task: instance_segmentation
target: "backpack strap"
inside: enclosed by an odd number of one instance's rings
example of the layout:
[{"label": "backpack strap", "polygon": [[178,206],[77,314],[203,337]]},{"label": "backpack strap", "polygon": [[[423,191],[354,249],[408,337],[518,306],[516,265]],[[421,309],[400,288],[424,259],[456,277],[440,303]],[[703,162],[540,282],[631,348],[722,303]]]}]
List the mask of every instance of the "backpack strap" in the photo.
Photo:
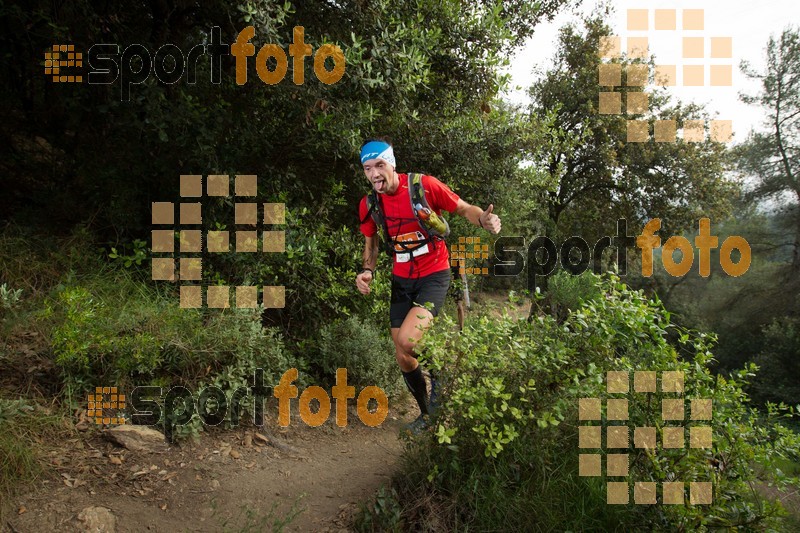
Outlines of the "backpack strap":
[{"label": "backpack strap", "polygon": [[409,196],[413,212],[420,225],[430,238],[435,238],[444,239],[449,235],[450,231],[449,225],[445,219],[437,215],[425,198],[425,193],[422,181],[423,174],[417,173],[408,173],[408,184]]},{"label": "backpack strap", "polygon": [[391,257],[394,252],[393,244],[389,238],[388,226],[382,209],[380,203],[377,193],[373,190],[367,196],[367,213],[361,221],[362,224],[366,222],[367,218],[371,217],[378,228],[378,233],[382,242],[385,252]]}]

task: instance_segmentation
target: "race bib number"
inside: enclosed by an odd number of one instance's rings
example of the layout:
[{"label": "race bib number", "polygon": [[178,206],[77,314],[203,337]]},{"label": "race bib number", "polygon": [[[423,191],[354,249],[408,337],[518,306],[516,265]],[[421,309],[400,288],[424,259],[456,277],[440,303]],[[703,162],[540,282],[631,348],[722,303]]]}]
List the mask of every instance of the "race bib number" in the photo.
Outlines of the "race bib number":
[{"label": "race bib number", "polygon": [[419,241],[424,239],[424,236],[421,232],[417,231],[401,235],[395,238],[395,258],[398,263],[402,263],[410,261],[411,257],[417,257],[430,252],[427,244],[421,246],[417,245],[417,247],[410,251],[403,248],[399,243]]}]

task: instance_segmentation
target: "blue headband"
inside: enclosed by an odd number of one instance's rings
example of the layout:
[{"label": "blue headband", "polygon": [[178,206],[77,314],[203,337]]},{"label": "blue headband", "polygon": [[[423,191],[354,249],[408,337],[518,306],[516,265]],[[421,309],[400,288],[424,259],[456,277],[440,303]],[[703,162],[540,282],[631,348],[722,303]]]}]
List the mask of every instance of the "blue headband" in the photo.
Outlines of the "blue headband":
[{"label": "blue headband", "polygon": [[362,147],[360,158],[362,164],[371,159],[382,159],[393,167],[396,167],[396,163],[392,148],[389,144],[382,141],[371,141]]}]

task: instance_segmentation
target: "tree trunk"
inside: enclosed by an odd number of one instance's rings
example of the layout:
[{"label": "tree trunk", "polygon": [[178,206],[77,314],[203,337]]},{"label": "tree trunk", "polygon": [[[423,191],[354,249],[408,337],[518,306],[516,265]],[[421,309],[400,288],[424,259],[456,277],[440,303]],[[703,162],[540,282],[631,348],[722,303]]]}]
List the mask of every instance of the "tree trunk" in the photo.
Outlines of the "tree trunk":
[{"label": "tree trunk", "polygon": [[794,244],[793,249],[792,270],[795,274],[800,273],[800,206],[798,206],[798,215],[796,219],[796,227]]}]

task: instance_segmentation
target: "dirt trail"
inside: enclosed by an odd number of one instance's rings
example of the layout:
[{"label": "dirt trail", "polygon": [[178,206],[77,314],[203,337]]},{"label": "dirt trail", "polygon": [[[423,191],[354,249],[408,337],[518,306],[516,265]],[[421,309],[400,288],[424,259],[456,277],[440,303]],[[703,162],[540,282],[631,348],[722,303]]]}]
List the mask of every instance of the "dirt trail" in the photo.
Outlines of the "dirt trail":
[{"label": "dirt trail", "polygon": [[203,435],[198,441],[171,447],[161,452],[134,452],[117,447],[103,440],[97,432],[78,433],[50,453],[51,471],[35,484],[39,487],[17,501],[0,529],[4,531],[85,531],[85,523],[77,518],[86,507],[97,506],[109,508],[116,519],[116,531],[271,531],[274,525],[273,519],[290,516],[293,506],[300,511],[285,531],[346,531],[358,503],[367,500],[383,485],[388,485],[404,446],[399,434],[402,425],[413,417],[405,400],[390,406],[389,416],[379,428],[364,426],[351,409],[347,428],[336,427],[334,415],[319,428],[306,427],[295,414],[290,428],[280,431],[274,420],[266,420],[266,428],[278,445],[266,444],[253,436],[253,430],[240,429]]}]

